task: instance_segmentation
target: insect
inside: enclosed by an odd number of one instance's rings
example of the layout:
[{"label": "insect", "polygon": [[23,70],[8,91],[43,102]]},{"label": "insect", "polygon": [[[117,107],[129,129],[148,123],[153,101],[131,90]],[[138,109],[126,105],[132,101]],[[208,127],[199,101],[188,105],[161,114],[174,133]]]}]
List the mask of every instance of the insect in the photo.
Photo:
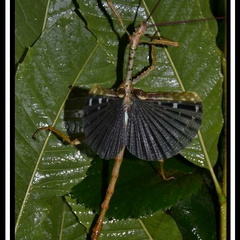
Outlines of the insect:
[{"label": "insect", "polygon": [[[83,122],[83,129],[88,143],[95,153],[104,159],[115,159],[115,164],[112,171],[112,177],[109,184],[105,198],[101,206],[101,211],[93,231],[91,239],[94,240],[99,238],[103,220],[113,193],[123,158],[125,147],[132,154],[141,159],[151,161],[162,161],[175,155],[185,148],[192,140],[196,135],[201,124],[202,112],[202,106],[200,97],[196,93],[186,92],[146,92],[133,86],[138,82],[147,74],[148,74],[154,69],[155,55],[155,45],[176,45],[176,43],[158,36],[150,36],[149,42],[143,42],[149,45],[153,64],[137,77],[133,78],[134,59],[138,45],[142,43],[141,38],[145,33],[149,25],[147,21],[139,24],[133,35],[127,33],[129,38],[129,56],[126,76],[122,84],[116,89],[106,89],[99,86],[93,86],[85,103]],[[50,130],[72,145],[76,145],[82,143],[77,139],[72,141],[53,127],[49,126],[37,130],[34,135],[43,130]],[[112,3],[108,1],[109,6],[122,25],[122,22],[119,14]],[[162,177],[166,180],[168,179],[165,175],[162,167]]]}]

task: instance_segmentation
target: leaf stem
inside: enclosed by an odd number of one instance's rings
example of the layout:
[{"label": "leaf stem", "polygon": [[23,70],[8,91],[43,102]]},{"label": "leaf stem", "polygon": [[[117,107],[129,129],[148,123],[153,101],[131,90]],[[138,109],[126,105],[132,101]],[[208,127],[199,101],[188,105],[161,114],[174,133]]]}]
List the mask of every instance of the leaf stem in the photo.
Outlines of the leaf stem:
[{"label": "leaf stem", "polygon": [[226,217],[227,213],[226,208],[226,203],[225,190],[224,193],[217,179],[215,174],[211,163],[205,146],[202,136],[201,132],[199,130],[198,135],[199,139],[202,147],[208,167],[209,170],[213,180],[216,190],[217,193],[220,206],[220,239],[222,240],[226,240]]},{"label": "leaf stem", "polygon": [[212,165],[207,152],[202,136],[201,132],[199,130],[198,135],[202,148],[203,152],[205,156],[206,161],[208,166],[208,168],[212,177],[218,196],[219,202],[221,204],[225,202],[226,200],[226,198],[224,194],[223,193],[222,188],[221,188],[219,183],[214,172]]},{"label": "leaf stem", "polygon": [[227,221],[227,205],[226,201],[222,203],[221,202],[220,209],[220,240],[226,240],[227,238],[226,234],[227,232],[227,223],[226,225]]}]

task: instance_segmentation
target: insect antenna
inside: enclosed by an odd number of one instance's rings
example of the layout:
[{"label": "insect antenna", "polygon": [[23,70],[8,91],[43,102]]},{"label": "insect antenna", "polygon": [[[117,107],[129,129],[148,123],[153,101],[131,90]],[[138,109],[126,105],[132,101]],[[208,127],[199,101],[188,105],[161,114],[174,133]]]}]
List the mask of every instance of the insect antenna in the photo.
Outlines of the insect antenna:
[{"label": "insect antenna", "polygon": [[203,22],[213,20],[223,20],[226,18],[224,17],[210,17],[208,18],[201,18],[197,19],[185,20],[174,21],[168,22],[154,23],[156,24],[149,25],[149,27],[158,26],[162,26],[175,25],[189,23]]},{"label": "insect antenna", "polygon": [[[157,8],[159,4],[161,1],[162,0],[158,0],[158,1],[154,6],[148,16],[146,20],[145,19],[146,22],[150,19]],[[146,9],[147,9],[147,8],[146,7]]]}]

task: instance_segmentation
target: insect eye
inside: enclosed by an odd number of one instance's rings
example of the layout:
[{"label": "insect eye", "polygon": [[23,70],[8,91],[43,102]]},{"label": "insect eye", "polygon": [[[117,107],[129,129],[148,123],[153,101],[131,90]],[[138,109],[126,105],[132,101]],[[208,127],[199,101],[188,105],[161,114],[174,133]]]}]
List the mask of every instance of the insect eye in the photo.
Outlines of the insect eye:
[{"label": "insect eye", "polygon": [[117,95],[119,98],[123,98],[125,95],[125,89],[122,87],[121,87],[117,89]]},{"label": "insect eye", "polygon": [[141,100],[146,100],[148,98],[148,94],[142,90],[140,89],[134,89],[134,92],[135,96]]}]

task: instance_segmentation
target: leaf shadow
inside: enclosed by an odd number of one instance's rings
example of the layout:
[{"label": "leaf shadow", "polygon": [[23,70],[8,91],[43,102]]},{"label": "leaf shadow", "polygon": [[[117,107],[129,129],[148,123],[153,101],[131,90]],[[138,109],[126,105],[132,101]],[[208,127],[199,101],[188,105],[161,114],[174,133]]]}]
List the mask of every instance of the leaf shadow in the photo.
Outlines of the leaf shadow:
[{"label": "leaf shadow", "polygon": [[[120,173],[110,205],[106,215],[111,218],[122,219],[126,219],[130,217],[137,218],[151,214],[152,214],[159,210],[165,210],[176,204],[181,199],[187,198],[199,190],[202,184],[202,180],[199,174],[197,167],[187,161],[183,161],[176,157],[167,160],[165,169],[167,175],[175,176],[176,180],[165,181],[162,179],[158,171],[159,163],[140,160],[135,158],[130,153],[126,153],[124,159],[120,172]],[[114,161],[112,160],[103,160],[96,156],[92,161],[85,178],[78,184],[73,187],[70,196],[75,199],[78,204],[84,205],[87,209],[91,209],[95,212],[99,212],[100,205],[104,199]]]}]

